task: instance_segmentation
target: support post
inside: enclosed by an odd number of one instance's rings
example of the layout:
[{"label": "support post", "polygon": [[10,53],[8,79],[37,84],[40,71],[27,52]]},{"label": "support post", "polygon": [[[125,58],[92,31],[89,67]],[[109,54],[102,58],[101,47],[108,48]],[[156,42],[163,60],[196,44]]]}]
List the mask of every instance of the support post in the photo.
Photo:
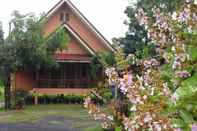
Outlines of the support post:
[{"label": "support post", "polygon": [[37,105],[38,105],[38,98],[37,94],[34,98],[34,104]]}]

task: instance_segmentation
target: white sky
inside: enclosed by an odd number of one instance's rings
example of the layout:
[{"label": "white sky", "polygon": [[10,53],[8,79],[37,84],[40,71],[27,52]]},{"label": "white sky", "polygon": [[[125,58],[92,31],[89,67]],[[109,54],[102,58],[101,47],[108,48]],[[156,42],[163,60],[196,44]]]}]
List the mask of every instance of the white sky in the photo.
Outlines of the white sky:
[{"label": "white sky", "polygon": [[[126,18],[124,11],[125,10],[127,5],[128,5],[128,0],[71,0],[74,5],[78,8],[101,33],[111,42],[111,38],[116,37],[123,36],[127,29],[127,28],[123,23]],[[13,10],[17,10],[21,12],[22,13],[26,13],[33,12],[38,15],[42,12],[46,12],[54,6],[59,0],[0,0],[0,19],[3,23],[4,32],[7,34],[8,30],[8,23],[11,17],[11,14]]]}]

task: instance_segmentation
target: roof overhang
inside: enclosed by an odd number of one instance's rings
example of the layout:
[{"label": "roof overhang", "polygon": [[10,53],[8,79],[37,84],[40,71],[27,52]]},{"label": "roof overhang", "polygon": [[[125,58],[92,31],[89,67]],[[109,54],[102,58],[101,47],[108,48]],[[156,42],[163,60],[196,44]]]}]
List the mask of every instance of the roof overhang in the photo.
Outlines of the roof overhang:
[{"label": "roof overhang", "polygon": [[89,22],[87,18],[78,10],[70,0],[59,0],[61,1],[57,3],[46,15],[47,18],[51,17],[61,6],[65,3],[69,6],[76,15],[80,17],[79,18],[83,21],[82,22],[85,24],[95,33],[98,38],[102,40],[105,45],[107,46],[110,51],[115,52],[116,52],[114,48],[112,46],[110,42],[97,30],[93,24]]},{"label": "roof overhang", "polygon": [[56,61],[60,63],[91,63],[91,57],[86,55],[72,54],[63,54],[59,53],[61,54],[55,54]]},{"label": "roof overhang", "polygon": [[82,45],[91,55],[95,55],[95,53],[93,49],[90,49],[92,48],[87,45],[89,44],[86,44],[86,42],[73,30],[70,26],[65,23],[64,25],[63,23],[63,27],[64,27],[75,37],[78,41],[78,43],[79,41]]}]

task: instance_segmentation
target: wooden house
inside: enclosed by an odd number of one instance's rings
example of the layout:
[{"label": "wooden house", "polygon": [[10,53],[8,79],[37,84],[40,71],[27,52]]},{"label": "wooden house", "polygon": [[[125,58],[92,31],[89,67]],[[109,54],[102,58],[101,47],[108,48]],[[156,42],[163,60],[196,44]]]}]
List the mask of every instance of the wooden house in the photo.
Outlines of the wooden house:
[{"label": "wooden house", "polygon": [[[114,50],[111,45],[104,37],[87,19],[69,0],[62,0],[58,3],[46,14],[45,19],[47,20],[43,30],[45,37],[49,35],[57,29],[58,27],[63,26],[68,32],[71,38],[66,49],[62,51],[58,51],[54,54],[56,59],[60,66],[59,68],[51,70],[45,69],[40,69],[39,71],[21,70],[17,71],[12,80],[12,87],[14,90],[33,91],[38,93],[49,94],[71,94],[75,93],[82,94],[89,92],[88,86],[89,84],[97,82],[97,79],[92,79],[90,76],[89,66],[91,63],[91,59],[97,52],[101,51],[114,52]],[[98,71],[98,78],[103,75],[101,70],[100,73]]]}]

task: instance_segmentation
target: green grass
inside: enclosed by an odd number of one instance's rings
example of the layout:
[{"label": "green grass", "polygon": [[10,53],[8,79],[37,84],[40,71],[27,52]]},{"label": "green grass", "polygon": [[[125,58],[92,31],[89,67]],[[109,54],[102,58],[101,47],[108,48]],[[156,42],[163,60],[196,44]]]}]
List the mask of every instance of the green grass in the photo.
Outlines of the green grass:
[{"label": "green grass", "polygon": [[97,127],[92,127],[84,129],[84,131],[103,131],[103,129],[99,126],[95,126]]},{"label": "green grass", "polygon": [[[84,109],[82,105],[40,105],[36,106],[28,106],[23,110],[14,111],[10,111],[6,112],[6,111],[0,109],[0,122],[9,123],[20,123],[25,122],[32,123],[37,122],[42,119],[48,116],[63,116],[67,119],[72,121],[73,122],[72,126],[83,131],[102,131],[102,128],[101,128],[99,123],[91,119],[86,109]],[[64,123],[62,123],[58,121],[50,121],[50,124],[60,125]]]},{"label": "green grass", "polygon": [[3,87],[0,86],[0,101],[3,101],[4,97],[4,92]]},{"label": "green grass", "polygon": [[1,80],[0,81],[0,102],[4,100],[4,88],[3,88]]}]

